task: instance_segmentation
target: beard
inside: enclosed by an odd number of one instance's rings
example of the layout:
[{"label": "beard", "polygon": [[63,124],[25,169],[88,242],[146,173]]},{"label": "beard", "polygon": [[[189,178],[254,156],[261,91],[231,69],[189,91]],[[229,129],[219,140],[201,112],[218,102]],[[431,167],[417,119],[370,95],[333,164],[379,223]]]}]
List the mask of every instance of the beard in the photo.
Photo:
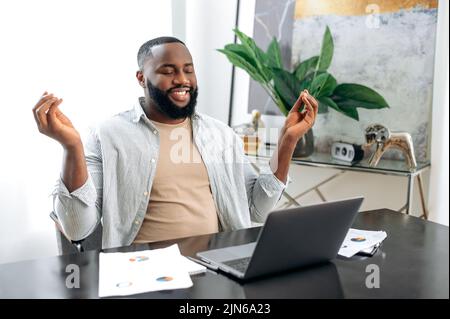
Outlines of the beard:
[{"label": "beard", "polygon": [[186,87],[181,85],[173,88],[167,91],[163,91],[152,85],[148,79],[147,81],[147,85],[149,96],[152,100],[156,108],[159,112],[172,119],[182,119],[187,117],[191,117],[194,113],[197,100],[198,92],[198,87],[194,88],[190,88],[189,93],[189,101],[187,105],[183,107],[178,106],[169,98],[169,94],[172,89]]}]

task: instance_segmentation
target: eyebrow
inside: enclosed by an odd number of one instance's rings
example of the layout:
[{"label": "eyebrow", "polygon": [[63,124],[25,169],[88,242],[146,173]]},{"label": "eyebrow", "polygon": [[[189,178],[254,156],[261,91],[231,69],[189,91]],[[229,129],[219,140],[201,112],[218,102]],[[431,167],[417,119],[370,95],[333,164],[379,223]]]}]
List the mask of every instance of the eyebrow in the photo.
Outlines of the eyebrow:
[{"label": "eyebrow", "polygon": [[[176,68],[178,67],[174,64],[170,64],[167,63],[163,64],[157,67],[159,68],[156,69],[164,68],[165,67],[169,67]],[[193,66],[193,63],[191,62],[189,63],[184,64],[183,68],[184,67],[189,66]]]}]

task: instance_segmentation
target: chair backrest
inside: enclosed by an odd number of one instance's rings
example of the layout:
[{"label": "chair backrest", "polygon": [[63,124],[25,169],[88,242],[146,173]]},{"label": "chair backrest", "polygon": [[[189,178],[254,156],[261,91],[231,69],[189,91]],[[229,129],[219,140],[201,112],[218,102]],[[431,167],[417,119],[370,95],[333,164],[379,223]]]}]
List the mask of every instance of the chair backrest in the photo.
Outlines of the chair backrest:
[{"label": "chair backrest", "polygon": [[102,232],[103,228],[100,222],[94,231],[94,232],[84,239],[80,241],[76,242],[70,241],[65,235],[62,230],[62,228],[56,215],[54,212],[50,213],[50,217],[55,223],[56,232],[56,236],[59,254],[62,255],[80,252],[80,251],[93,250],[98,250],[102,248]]}]

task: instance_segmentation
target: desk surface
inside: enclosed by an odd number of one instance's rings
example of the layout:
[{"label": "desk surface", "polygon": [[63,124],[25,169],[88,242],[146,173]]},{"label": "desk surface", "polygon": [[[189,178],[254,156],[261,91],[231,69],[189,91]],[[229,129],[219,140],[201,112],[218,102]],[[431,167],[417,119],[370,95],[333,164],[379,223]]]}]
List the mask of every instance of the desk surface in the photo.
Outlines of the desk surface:
[{"label": "desk surface", "polygon": [[[449,298],[449,229],[444,226],[388,210],[379,210],[360,213],[353,227],[371,230],[384,230],[389,234],[383,245],[374,257],[354,257],[350,259],[338,258],[327,264],[320,266],[298,270],[244,284],[234,281],[225,275],[212,272],[191,276],[194,284],[192,288],[169,291],[146,293],[132,296],[136,298],[375,298]],[[85,253],[53,257],[15,263],[0,265],[0,298],[98,298],[98,250]],[[256,240],[260,227],[242,230],[187,238],[178,241],[182,254],[194,256],[196,252],[209,248],[216,248],[251,242]],[[68,264],[76,264],[80,266],[80,289],[68,289],[65,285],[66,275],[65,269]],[[365,283],[367,275],[366,266],[370,264],[377,264],[380,270],[380,288],[367,289]],[[144,249],[165,247],[175,241],[150,244],[142,244],[107,251],[136,251]]]}]

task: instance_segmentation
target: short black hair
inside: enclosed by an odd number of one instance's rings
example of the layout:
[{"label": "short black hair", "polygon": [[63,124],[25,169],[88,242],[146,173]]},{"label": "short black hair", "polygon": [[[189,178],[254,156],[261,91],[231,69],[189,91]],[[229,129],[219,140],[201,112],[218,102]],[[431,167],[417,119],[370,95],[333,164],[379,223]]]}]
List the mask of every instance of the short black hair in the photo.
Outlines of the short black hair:
[{"label": "short black hair", "polygon": [[138,52],[137,59],[138,65],[140,70],[143,70],[144,62],[147,57],[152,55],[151,49],[155,46],[168,43],[180,43],[184,45],[185,45],[185,43],[178,39],[174,37],[166,36],[162,36],[164,37],[158,37],[150,40],[146,42],[142,45],[141,46]]}]

